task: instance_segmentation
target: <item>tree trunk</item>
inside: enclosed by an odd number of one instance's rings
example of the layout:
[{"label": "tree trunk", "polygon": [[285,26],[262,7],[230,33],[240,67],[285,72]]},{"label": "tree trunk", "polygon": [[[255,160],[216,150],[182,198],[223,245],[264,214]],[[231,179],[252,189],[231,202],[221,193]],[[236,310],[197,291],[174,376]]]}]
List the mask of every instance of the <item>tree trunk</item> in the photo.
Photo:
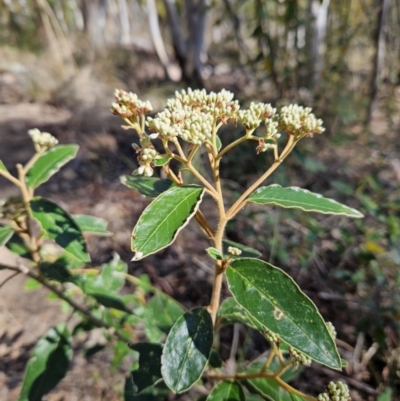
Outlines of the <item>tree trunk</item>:
[{"label": "tree trunk", "polygon": [[201,73],[203,64],[204,52],[204,38],[207,14],[207,0],[185,0],[185,17],[188,35],[186,39],[182,33],[182,25],[175,4],[175,0],[164,0],[165,5],[170,28],[175,56],[178,62],[182,72],[182,78],[187,84],[197,87],[203,87],[203,81]]},{"label": "tree trunk", "polygon": [[84,32],[87,34],[88,40],[94,51],[94,53],[98,52],[102,52],[105,47],[105,38],[104,31],[106,19],[106,4],[107,0],[82,0],[82,12],[84,24]]},{"label": "tree trunk", "polygon": [[377,106],[377,95],[382,74],[386,50],[385,32],[385,28],[387,20],[390,3],[390,0],[377,0],[377,6],[378,8],[376,28],[374,34],[375,50],[375,56],[373,62],[373,70],[371,80],[370,99],[366,121],[368,125]]},{"label": "tree trunk", "polygon": [[319,0],[310,0],[308,10],[310,24],[307,29],[306,38],[307,54],[308,52],[307,62],[308,76],[307,80],[310,87],[317,85],[320,80],[321,73],[323,69],[323,61],[325,50],[325,41],[327,25],[328,11],[330,0],[323,0],[321,4]]},{"label": "tree trunk", "polygon": [[130,44],[131,40],[130,35],[130,27],[128,9],[126,0],[119,0],[119,10],[121,29],[121,43],[122,45],[126,45]]}]

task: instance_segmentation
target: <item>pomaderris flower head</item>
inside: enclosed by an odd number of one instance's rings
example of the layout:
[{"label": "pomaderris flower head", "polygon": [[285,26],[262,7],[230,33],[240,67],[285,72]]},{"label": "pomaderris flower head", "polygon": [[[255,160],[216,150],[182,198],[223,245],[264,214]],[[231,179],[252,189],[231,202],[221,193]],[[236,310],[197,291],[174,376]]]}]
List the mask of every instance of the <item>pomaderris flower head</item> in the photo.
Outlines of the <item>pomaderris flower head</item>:
[{"label": "pomaderris flower head", "polygon": [[345,384],[340,381],[339,381],[335,383],[334,382],[330,382],[326,388],[326,392],[319,394],[318,398],[318,401],[351,401],[349,390],[346,384]]},{"label": "pomaderris flower head", "polygon": [[45,132],[41,132],[39,129],[35,128],[28,131],[28,134],[31,138],[34,144],[36,152],[42,152],[45,150],[58,144],[58,140],[53,136],[49,133]]},{"label": "pomaderris flower head", "polygon": [[306,136],[311,137],[315,134],[320,134],[326,130],[322,125],[323,123],[321,119],[317,119],[313,113],[311,108],[307,107],[305,108],[296,104],[282,107],[279,114],[278,123],[278,129],[294,136],[296,140],[298,140]]},{"label": "pomaderris flower head", "polygon": [[127,119],[133,123],[137,122],[139,117],[149,113],[154,109],[149,101],[141,101],[136,94],[122,90],[116,89],[114,94],[115,96],[115,102],[112,103],[111,110],[113,114],[118,115],[125,119]]}]

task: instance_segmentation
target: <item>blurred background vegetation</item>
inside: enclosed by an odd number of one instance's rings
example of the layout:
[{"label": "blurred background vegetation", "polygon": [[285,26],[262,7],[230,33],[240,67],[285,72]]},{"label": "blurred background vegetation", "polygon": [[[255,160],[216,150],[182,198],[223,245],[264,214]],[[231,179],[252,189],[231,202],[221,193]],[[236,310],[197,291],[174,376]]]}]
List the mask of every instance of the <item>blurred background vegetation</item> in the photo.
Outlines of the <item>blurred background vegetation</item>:
[{"label": "blurred background vegetation", "polygon": [[[320,308],[325,319],[333,322],[338,332],[340,351],[349,364],[343,374],[352,389],[353,400],[400,400],[400,51],[400,0],[81,0],[0,0],[0,157],[9,167],[27,157],[30,145],[25,131],[33,125],[51,131],[63,142],[79,142],[82,150],[81,158],[65,175],[65,182],[49,184],[46,191],[61,198],[76,211],[96,210],[96,199],[104,199],[126,208],[126,213],[107,216],[119,233],[113,242],[104,243],[94,260],[101,263],[115,249],[129,260],[129,234],[135,211],[128,194],[123,190],[113,199],[120,175],[134,168],[134,158],[130,147],[131,137],[119,128],[119,121],[108,114],[114,88],[128,89],[151,101],[157,111],[175,90],[189,86],[217,90],[224,88],[233,91],[244,105],[252,100],[271,102],[275,107],[294,102],[313,107],[317,116],[323,118],[327,131],[317,138],[303,140],[289,160],[274,176],[274,181],[284,185],[298,185],[341,201],[363,211],[366,217],[359,221],[272,209],[266,214],[255,205],[229,227],[229,238],[259,249],[267,260],[287,270]],[[266,165],[265,159],[256,156],[252,146],[242,148],[223,163],[225,184],[233,199]],[[167,290],[188,305],[207,299],[210,283],[201,275],[207,294],[189,281],[189,271]],[[323,383],[341,375],[316,367],[305,371],[299,380],[303,390],[314,392],[319,379]],[[168,278],[168,268],[160,273],[150,265],[181,253],[180,247],[142,265],[131,266],[132,271],[146,272],[157,285],[157,273]],[[205,265],[210,263],[201,252],[205,243],[190,244],[192,254],[183,256],[183,262]],[[249,357],[263,349],[258,339],[241,332],[240,341]],[[14,359],[9,357],[0,367],[5,377]],[[1,181],[2,197],[13,193],[6,183]],[[239,136],[238,128],[230,127],[224,135]],[[81,200],[89,195],[93,196],[92,204]],[[113,385],[107,399],[112,399]]]}]

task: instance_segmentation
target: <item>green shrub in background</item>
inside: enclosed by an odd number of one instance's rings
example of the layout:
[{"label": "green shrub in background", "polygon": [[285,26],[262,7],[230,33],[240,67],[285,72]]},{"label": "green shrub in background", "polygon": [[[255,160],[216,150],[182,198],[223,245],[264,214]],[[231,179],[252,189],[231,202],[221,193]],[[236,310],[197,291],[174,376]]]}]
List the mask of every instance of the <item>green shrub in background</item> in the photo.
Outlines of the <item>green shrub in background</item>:
[{"label": "green shrub in background", "polygon": [[[113,366],[118,366],[127,354],[139,353],[139,360],[133,359],[132,371],[125,381],[124,400],[141,399],[145,394],[152,399],[165,399],[170,392],[181,393],[200,385],[210,390],[206,400],[246,400],[257,394],[261,399],[291,401],[307,400],[334,401],[350,401],[349,389],[342,383],[329,383],[317,398],[304,394],[287,383],[297,375],[299,365],[308,366],[314,361],[339,371],[347,363],[339,357],[335,342],[336,332],[331,323],[325,322],[314,304],[284,271],[260,259],[257,251],[225,239],[226,225],[249,203],[299,209],[304,211],[360,218],[363,214],[333,200],[297,187],[262,186],[263,182],[275,171],[302,138],[323,133],[322,121],[315,118],[310,109],[295,105],[283,107],[278,113],[270,104],[252,103],[244,111],[229,91],[216,93],[189,89],[168,100],[166,109],[152,118],[147,116],[152,110],[151,104],[140,100],[136,95],[118,89],[111,111],[125,120],[125,129],[135,129],[140,143],[134,145],[139,165],[132,175],[120,178],[123,184],[152,199],[133,228],[131,243],[135,262],[172,244],[178,234],[193,217],[209,241],[211,246],[206,250],[214,261],[215,273],[210,303],[188,311],[172,298],[150,285],[147,279],[127,274],[127,265],[117,257],[100,268],[88,268],[90,260],[83,234],[109,235],[105,220],[85,215],[70,215],[51,201],[35,196],[34,191],[77,154],[77,145],[59,145],[53,136],[36,130],[29,131],[37,151],[25,166],[17,165],[18,177],[13,177],[0,161],[0,174],[20,188],[22,198],[5,200],[1,209],[0,244],[31,261],[29,265],[0,266],[26,275],[45,286],[72,307],[82,320],[70,331],[65,323],[54,327],[38,342],[26,369],[20,400],[40,400],[65,375],[72,357],[71,338],[82,330],[88,331],[96,327],[104,327],[104,335],[114,348]],[[220,178],[220,163],[224,155],[246,141],[253,141],[258,157],[271,150],[274,162],[235,201],[229,202]],[[271,348],[255,361],[237,364],[234,371],[223,363],[214,345],[221,326],[239,322],[261,333]],[[242,124],[245,134],[232,142],[226,134],[219,138],[219,129],[226,124]],[[214,200],[218,211],[218,221],[211,221],[201,210],[201,202],[206,195]],[[206,153],[210,175],[201,174],[192,161],[198,152]],[[134,293],[125,296],[120,293],[126,279],[137,285]],[[224,276],[232,296],[219,303]],[[181,173],[184,169],[196,178],[196,185],[186,185]],[[138,326],[144,328],[144,336],[150,342],[139,342],[135,330]],[[162,169],[165,179],[153,178],[156,168]],[[177,161],[178,167],[169,164]]]}]

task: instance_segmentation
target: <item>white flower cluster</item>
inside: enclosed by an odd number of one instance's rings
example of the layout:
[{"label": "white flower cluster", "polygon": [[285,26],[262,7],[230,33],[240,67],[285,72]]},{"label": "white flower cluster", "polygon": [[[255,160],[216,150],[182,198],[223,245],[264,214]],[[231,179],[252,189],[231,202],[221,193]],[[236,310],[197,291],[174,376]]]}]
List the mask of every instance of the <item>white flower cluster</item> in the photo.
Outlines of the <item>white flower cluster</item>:
[{"label": "white flower cluster", "polygon": [[277,148],[277,144],[275,143],[265,143],[264,139],[260,138],[259,140],[259,144],[256,149],[257,154],[265,152],[268,150]]},{"label": "white flower cluster", "polygon": [[349,390],[346,384],[345,384],[340,381],[339,381],[335,383],[334,382],[330,382],[326,388],[326,392],[323,393],[318,396],[318,401],[351,401]]},{"label": "white flower cluster", "polygon": [[34,144],[37,151],[42,151],[54,146],[58,144],[58,140],[53,136],[49,133],[45,132],[41,132],[39,129],[35,128],[36,129],[32,129],[28,130],[28,134],[31,138]]},{"label": "white flower cluster", "polygon": [[238,102],[233,100],[233,93],[223,90],[218,93],[212,92],[208,94],[205,90],[196,90],[188,89],[187,91],[175,92],[175,99],[169,99],[165,110],[157,114],[155,118],[147,117],[147,124],[151,131],[158,133],[161,139],[172,140],[179,137],[188,142],[199,146],[212,137],[213,124],[218,120],[226,124],[231,119],[236,120],[239,107]]},{"label": "white flower cluster", "polygon": [[329,333],[334,340],[336,339],[337,334],[336,330],[334,326],[331,322],[326,322],[327,330],[328,328]]},{"label": "white flower cluster", "polygon": [[134,171],[133,170],[133,175],[143,175],[147,177],[151,177],[153,175],[154,171],[152,167],[153,164],[153,160],[157,158],[158,156],[158,152],[153,148],[149,147],[141,150],[141,155],[137,158],[139,162],[139,168]]},{"label": "white flower cluster", "polygon": [[132,144],[132,146],[139,155],[137,159],[139,163],[139,168],[133,171],[132,175],[143,175],[147,177],[151,177],[154,172],[153,168],[155,159],[159,158],[159,154],[154,147],[151,142],[151,138],[145,134],[140,138],[140,146],[136,144]]},{"label": "white flower cluster", "polygon": [[294,135],[296,139],[300,139],[306,136],[311,137],[315,134],[320,134],[325,130],[322,126],[323,123],[321,119],[317,119],[313,113],[311,113],[312,109],[308,107],[305,108],[296,104],[282,107],[279,114],[278,123],[278,130],[285,131],[290,135]]},{"label": "white flower cluster", "polygon": [[242,252],[241,250],[235,247],[233,247],[229,246],[227,250],[229,255],[234,256],[240,256]]},{"label": "white flower cluster", "polygon": [[300,364],[304,366],[310,366],[311,364],[311,359],[303,353],[297,350],[292,347],[289,347],[289,353],[291,357],[291,358],[295,363],[296,365]]},{"label": "white flower cluster", "polygon": [[276,118],[274,119],[269,119],[265,120],[265,124],[266,130],[265,139],[273,140],[274,139],[278,139],[281,135],[278,130],[278,126],[279,124]]},{"label": "white flower cluster", "polygon": [[274,116],[277,110],[269,104],[261,103],[256,103],[252,102],[247,110],[242,110],[238,111],[238,118],[242,123],[245,128],[249,130],[252,129],[256,129],[260,125],[263,120],[266,120],[266,124],[270,117]]},{"label": "white flower cluster", "polygon": [[113,114],[121,116],[122,118],[126,118],[131,119],[134,123],[138,117],[148,113],[152,111],[153,107],[149,101],[141,101],[136,94],[122,90],[116,89],[114,94],[116,102],[112,103],[111,110]]}]

